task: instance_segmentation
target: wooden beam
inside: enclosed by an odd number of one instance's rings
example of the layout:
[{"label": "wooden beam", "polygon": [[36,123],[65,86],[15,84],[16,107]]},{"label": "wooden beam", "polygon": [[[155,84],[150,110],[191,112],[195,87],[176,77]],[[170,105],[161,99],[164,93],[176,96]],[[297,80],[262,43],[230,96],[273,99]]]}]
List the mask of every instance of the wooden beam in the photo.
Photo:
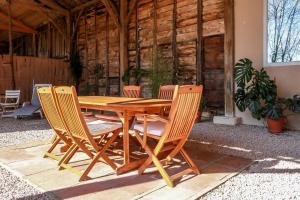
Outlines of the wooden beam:
[{"label": "wooden beam", "polygon": [[[120,23],[119,14],[117,9],[113,3],[111,2],[113,1],[107,0],[101,0],[101,1],[105,6],[107,10],[117,27],[120,28]],[[126,17],[122,20],[126,19],[125,23],[127,23],[128,19],[127,21],[127,17],[128,7],[127,9],[128,4],[128,0],[121,0],[120,3],[120,9],[122,9],[122,5],[125,5],[126,3],[126,12],[123,17]]]},{"label": "wooden beam", "polygon": [[55,2],[56,1],[50,0],[40,0],[40,2],[58,12],[66,16],[69,16],[70,14],[68,10],[62,7]]},{"label": "wooden beam", "polygon": [[124,0],[120,1],[120,44],[119,49],[120,47],[120,91],[122,91],[123,86],[123,82],[121,77],[123,76],[128,67],[128,28],[127,24],[128,20],[127,21],[128,11],[128,0]]},{"label": "wooden beam", "polygon": [[203,81],[203,76],[202,72],[204,67],[203,50],[204,49],[203,44],[203,5],[203,0],[197,0],[197,52],[196,62],[197,68],[197,75],[196,80],[197,78],[197,84],[204,84]]},{"label": "wooden beam", "polygon": [[136,9],[138,1],[139,0],[132,0],[133,2],[132,4],[131,2],[129,9],[127,17],[127,22],[126,23],[128,24],[130,20],[132,14]]},{"label": "wooden beam", "polygon": [[11,10],[11,4],[10,0],[7,0],[7,6],[9,21],[8,19],[9,25],[8,35],[9,37],[9,59],[11,67],[11,73],[12,79],[11,83],[12,85],[12,89],[16,89],[15,75],[14,71],[13,54],[13,39],[12,24],[13,22]]},{"label": "wooden beam", "polygon": [[62,14],[56,10],[51,9],[43,6],[43,5],[38,3],[33,0],[13,0],[13,3],[21,7],[26,7],[28,9],[35,11],[37,9],[43,10],[44,12],[51,13]]},{"label": "wooden beam", "polygon": [[235,113],[234,112],[235,103],[234,105],[234,81],[233,77],[234,63],[234,0],[225,0],[224,3],[225,32],[224,41],[224,68],[225,78],[224,82],[225,90],[225,116],[230,117],[234,117]]},{"label": "wooden beam", "polygon": [[93,1],[89,1],[76,7],[72,9],[71,8],[71,13],[73,13],[84,9],[92,6],[95,4],[96,4],[102,1],[103,0],[91,0]]},{"label": "wooden beam", "polygon": [[[12,26],[12,32],[27,33],[35,34],[36,33],[29,30],[19,27],[15,26]],[[9,25],[7,24],[0,24],[0,30],[3,30],[8,31],[9,29]]]},{"label": "wooden beam", "polygon": [[[21,20],[13,19],[13,17],[11,17],[12,24],[19,27],[19,28],[23,28],[22,29],[27,31],[28,32],[32,33],[36,33],[37,31],[31,27],[25,24]],[[10,19],[10,17],[6,14],[5,13],[0,11],[0,19],[2,19],[4,21],[8,22]]]}]

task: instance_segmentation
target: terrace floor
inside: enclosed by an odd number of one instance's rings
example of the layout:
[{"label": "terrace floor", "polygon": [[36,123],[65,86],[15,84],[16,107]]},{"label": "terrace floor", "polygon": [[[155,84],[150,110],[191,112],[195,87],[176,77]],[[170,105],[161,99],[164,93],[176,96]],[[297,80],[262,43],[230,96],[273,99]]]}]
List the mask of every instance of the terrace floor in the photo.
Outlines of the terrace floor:
[{"label": "terrace floor", "polygon": [[[202,174],[198,176],[192,175],[186,176],[178,182],[175,188],[168,188],[155,168],[147,170],[151,172],[144,175],[139,175],[134,171],[117,176],[111,168],[105,164],[99,162],[90,174],[91,180],[78,182],[78,176],[66,170],[58,171],[57,162],[53,160],[43,158],[43,153],[49,145],[42,142],[32,142],[30,143],[11,146],[0,149],[0,161],[9,168],[17,172],[25,179],[42,189],[43,191],[52,193],[57,197],[63,199],[154,199],[159,196],[161,200],[173,198],[180,199],[189,199],[199,197],[237,174],[250,165],[252,160],[216,153],[212,153],[200,150],[195,142],[187,144],[187,151],[190,152],[192,157],[200,169]],[[88,163],[89,158],[79,152],[72,161],[73,165],[80,169],[84,169]],[[185,168],[176,164],[168,169],[171,173],[175,173],[179,169]],[[122,157],[114,156],[115,161]],[[33,196],[28,198],[35,198]]]}]

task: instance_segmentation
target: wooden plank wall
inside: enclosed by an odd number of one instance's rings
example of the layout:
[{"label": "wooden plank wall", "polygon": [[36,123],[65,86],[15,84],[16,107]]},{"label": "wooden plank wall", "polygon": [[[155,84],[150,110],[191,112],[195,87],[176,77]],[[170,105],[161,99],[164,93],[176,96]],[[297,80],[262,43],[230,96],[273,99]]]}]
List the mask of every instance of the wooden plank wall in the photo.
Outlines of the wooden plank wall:
[{"label": "wooden plank wall", "polygon": [[[14,68],[15,72],[16,88],[21,90],[21,101],[30,101],[31,98],[33,79],[35,83],[50,83],[54,85],[72,85],[72,77],[69,70],[69,63],[65,62],[62,60],[55,59],[41,58],[21,56],[14,56]],[[0,94],[4,94],[6,89],[11,89],[11,70],[9,62],[9,55],[0,56]]]},{"label": "wooden plank wall", "polygon": [[96,6],[84,12],[80,18],[77,31],[78,31],[77,38],[77,44],[82,62],[84,66],[83,81],[88,82],[92,85],[95,85],[94,81],[95,71],[102,71],[102,73],[98,74],[99,79],[97,95],[119,95],[119,82],[120,78],[119,71],[119,34],[118,30],[116,26],[103,5],[96,5]]},{"label": "wooden plank wall", "polygon": [[[173,68],[175,76],[175,83],[182,84],[193,84],[197,82],[197,68],[201,69],[201,76],[198,80],[202,80],[205,86],[205,95],[210,106],[223,109],[224,105],[224,0],[140,0],[135,11],[131,17],[129,25],[129,65],[135,67],[140,67],[144,69],[151,69],[152,62],[153,48],[158,47],[161,51],[167,63]],[[199,16],[198,5],[202,3],[203,8],[202,19],[203,37],[198,36],[197,27],[197,21]],[[203,38],[203,61],[197,62],[197,46],[199,38]],[[149,85],[151,84],[147,78],[143,79],[142,84],[146,89],[145,96],[147,96]]]}]

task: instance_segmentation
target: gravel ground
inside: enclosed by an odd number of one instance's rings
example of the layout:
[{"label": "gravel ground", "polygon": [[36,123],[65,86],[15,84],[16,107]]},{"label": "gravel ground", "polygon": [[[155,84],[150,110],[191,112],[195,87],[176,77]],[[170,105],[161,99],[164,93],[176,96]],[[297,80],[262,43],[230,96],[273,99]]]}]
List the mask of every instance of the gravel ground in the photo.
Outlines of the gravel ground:
[{"label": "gravel ground", "polygon": [[192,133],[192,138],[200,141],[204,149],[217,152],[249,158],[258,161],[248,169],[207,194],[200,199],[204,200],[233,199],[243,200],[264,199],[262,200],[300,199],[300,132],[291,131],[287,131],[281,136],[269,134],[265,128],[253,126],[244,126],[232,127],[219,125],[215,125],[211,123],[201,123],[196,125]]},{"label": "gravel ground", "polygon": [[[22,120],[6,119],[2,119],[0,122],[0,148],[2,147],[35,141],[43,141],[49,139],[54,134],[45,120]],[[24,180],[19,176],[4,166],[0,162],[0,199],[3,200],[19,199],[30,200],[35,200],[39,199],[48,200],[56,199],[52,194],[44,193],[38,188]]]},{"label": "gravel ground", "polygon": [[37,119],[39,120],[32,119],[24,120],[26,119],[21,120],[17,120],[8,118],[3,118],[5,119],[0,119],[0,148],[2,147],[19,144],[34,141],[44,141],[48,139],[53,135],[53,131],[50,128],[50,127],[46,121],[47,120],[43,120]]}]

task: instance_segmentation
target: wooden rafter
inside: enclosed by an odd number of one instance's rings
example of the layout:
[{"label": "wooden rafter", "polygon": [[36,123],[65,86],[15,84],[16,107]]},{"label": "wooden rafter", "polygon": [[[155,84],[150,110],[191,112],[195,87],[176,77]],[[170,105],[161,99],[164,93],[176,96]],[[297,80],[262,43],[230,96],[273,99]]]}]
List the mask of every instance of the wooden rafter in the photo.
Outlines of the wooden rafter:
[{"label": "wooden rafter", "polygon": [[[30,33],[34,34],[36,32],[33,32],[27,29],[25,29],[21,27],[16,26],[12,26],[12,30],[13,32],[26,33]],[[0,24],[0,30],[3,30],[8,31],[9,27],[8,24]]]},{"label": "wooden rafter", "polygon": [[93,0],[88,2],[87,2],[76,7],[71,10],[71,14],[72,13],[79,11],[88,7],[93,6],[93,5],[98,3],[102,1],[100,0]]},{"label": "wooden rafter", "polygon": [[40,0],[40,2],[58,12],[66,16],[68,16],[70,12],[66,9],[57,4],[54,0]]},{"label": "wooden rafter", "polygon": [[117,26],[119,29],[120,27],[119,13],[118,11],[114,4],[109,0],[101,0],[101,1],[105,6],[110,16],[113,20]]},{"label": "wooden rafter", "polygon": [[129,21],[132,14],[135,10],[138,2],[138,0],[133,0],[133,3],[131,4],[130,5],[127,17],[127,23],[126,21],[127,25]]},{"label": "wooden rafter", "polygon": [[[32,33],[36,33],[36,30],[35,30],[31,27],[25,24],[20,20],[19,20],[12,18],[11,21],[12,19],[12,24],[15,26],[19,27],[19,29],[21,29],[27,32]],[[9,20],[9,16],[5,13],[0,11],[0,19],[6,22],[10,21]],[[7,29],[5,30],[8,30],[8,26]]]},{"label": "wooden rafter", "polygon": [[14,0],[12,1],[15,5],[16,4],[20,6],[28,8],[26,9],[34,10],[39,9],[44,11],[45,12],[50,12],[54,13],[53,12],[57,14],[62,14],[56,10],[51,9],[43,6],[43,5],[36,2],[32,0]]}]

